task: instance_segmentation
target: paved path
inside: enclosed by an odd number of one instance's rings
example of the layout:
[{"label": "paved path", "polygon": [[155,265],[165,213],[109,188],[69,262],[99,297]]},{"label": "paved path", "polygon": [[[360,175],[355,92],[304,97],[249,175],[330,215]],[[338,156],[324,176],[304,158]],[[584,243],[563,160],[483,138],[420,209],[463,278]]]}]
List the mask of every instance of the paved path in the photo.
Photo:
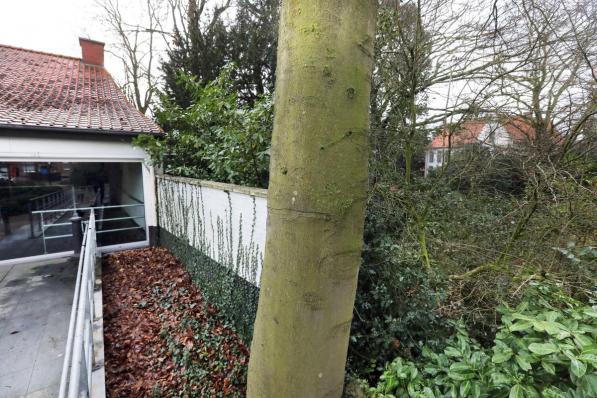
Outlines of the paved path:
[{"label": "paved path", "polygon": [[76,275],[76,265],[65,260],[52,260],[43,262],[0,267],[0,397],[5,398],[21,397],[34,398],[56,397],[58,391]]}]

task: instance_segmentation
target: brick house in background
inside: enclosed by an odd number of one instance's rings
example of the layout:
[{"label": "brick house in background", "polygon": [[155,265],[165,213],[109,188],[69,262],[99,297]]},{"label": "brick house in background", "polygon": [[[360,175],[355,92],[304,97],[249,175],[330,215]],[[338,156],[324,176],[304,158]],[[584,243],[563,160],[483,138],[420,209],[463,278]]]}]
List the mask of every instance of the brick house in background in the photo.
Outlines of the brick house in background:
[{"label": "brick house in background", "polygon": [[444,129],[438,134],[433,139],[427,148],[425,154],[425,176],[432,169],[440,167],[446,162],[449,150],[456,151],[464,147],[471,145],[479,145],[494,150],[498,148],[505,148],[513,145],[517,143],[532,143],[536,136],[534,128],[527,122],[520,118],[511,118],[504,121],[499,121],[487,119],[470,120],[463,123],[458,130],[450,134]]},{"label": "brick house in background", "polygon": [[70,249],[68,220],[75,212],[85,217],[91,207],[97,208],[96,215],[100,217],[100,245],[118,248],[140,246],[148,243],[150,231],[156,224],[153,169],[147,165],[147,153],[131,144],[132,138],[140,134],[161,135],[162,131],[153,121],[137,111],[104,67],[104,43],[80,38],[82,57],[77,58],[23,49],[0,44],[0,214],[0,263],[34,255],[57,255]]}]

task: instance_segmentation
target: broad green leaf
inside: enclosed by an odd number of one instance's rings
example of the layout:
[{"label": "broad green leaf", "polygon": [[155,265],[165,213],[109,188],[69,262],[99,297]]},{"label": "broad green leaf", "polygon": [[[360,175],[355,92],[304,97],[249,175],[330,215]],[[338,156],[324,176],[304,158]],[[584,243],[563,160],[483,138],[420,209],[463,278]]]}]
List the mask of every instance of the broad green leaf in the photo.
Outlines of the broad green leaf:
[{"label": "broad green leaf", "polygon": [[498,386],[507,385],[511,384],[512,380],[512,378],[502,373],[496,372],[497,373],[492,373],[491,378],[494,385]]},{"label": "broad green leaf", "polygon": [[567,394],[566,396],[561,390],[556,387],[551,386],[546,389],[542,391],[542,396],[545,398],[567,398]]},{"label": "broad green leaf", "polygon": [[555,366],[551,362],[545,361],[541,361],[541,364],[544,370],[550,374],[555,375]]},{"label": "broad green leaf", "polygon": [[593,341],[591,338],[585,335],[575,333],[574,336],[574,340],[577,346],[581,348],[582,349],[584,349],[584,347],[592,345]]},{"label": "broad green leaf", "polygon": [[524,398],[524,391],[521,385],[517,384],[510,389],[509,398]]},{"label": "broad green leaf", "polygon": [[516,319],[527,320],[525,321],[535,322],[536,320],[536,318],[530,317],[529,316],[518,313],[513,313],[511,314],[512,318]]},{"label": "broad green leaf", "polygon": [[429,387],[425,387],[423,391],[424,397],[429,398],[435,398],[435,396],[433,392]]},{"label": "broad green leaf", "polygon": [[544,331],[551,335],[556,335],[562,332],[563,331],[565,331],[565,326],[560,323],[556,322],[544,321],[534,321],[533,323],[533,327],[538,331]]},{"label": "broad green leaf", "polygon": [[580,389],[584,392],[586,397],[597,397],[597,373],[593,373],[587,374],[580,380]]},{"label": "broad green leaf", "polygon": [[462,373],[463,372],[467,373],[472,371],[472,368],[468,364],[460,362],[459,362],[452,364],[450,367],[450,371]]},{"label": "broad green leaf", "polygon": [[521,331],[529,329],[533,326],[533,323],[532,323],[528,321],[519,321],[517,322],[512,324],[509,328],[510,331]]},{"label": "broad green leaf", "polygon": [[444,353],[448,356],[454,357],[458,358],[463,356],[462,355],[460,351],[453,347],[447,347],[444,351]]},{"label": "broad green leaf", "polygon": [[583,309],[583,313],[584,313],[589,316],[595,318],[597,318],[597,309],[595,308],[587,307]]},{"label": "broad green leaf", "polygon": [[511,358],[513,354],[511,350],[507,351],[500,351],[495,353],[492,357],[492,362],[496,364],[502,363],[507,361]]},{"label": "broad green leaf", "polygon": [[468,394],[471,389],[471,384],[470,380],[468,380],[466,381],[460,385],[460,396],[463,397],[468,397]]},{"label": "broad green leaf", "polygon": [[561,314],[555,311],[549,311],[544,314],[547,321],[554,322],[560,315]]},{"label": "broad green leaf", "polygon": [[472,372],[468,373],[458,372],[449,371],[448,374],[449,377],[454,380],[459,381],[472,380],[475,376],[476,375]]},{"label": "broad green leaf", "polygon": [[532,367],[529,362],[527,362],[525,358],[524,359],[521,355],[517,355],[516,354],[515,359],[518,365],[522,370],[527,371],[531,370],[533,368]]},{"label": "broad green leaf", "polygon": [[523,387],[525,394],[525,396],[529,398],[541,398],[539,393],[536,389],[536,388],[530,385],[526,385]]},{"label": "broad green leaf", "polygon": [[583,362],[592,364],[595,367],[597,367],[597,355],[595,354],[582,354],[578,356],[578,359]]},{"label": "broad green leaf", "polygon": [[583,347],[582,352],[584,354],[597,354],[597,344],[593,344]]},{"label": "broad green leaf", "polygon": [[546,355],[551,354],[558,351],[558,347],[552,343],[531,343],[528,347],[529,350],[534,353],[538,355]]},{"label": "broad green leaf", "polygon": [[571,373],[575,375],[576,377],[580,378],[585,374],[587,369],[587,365],[584,363],[575,358],[571,359],[571,363],[570,368]]}]

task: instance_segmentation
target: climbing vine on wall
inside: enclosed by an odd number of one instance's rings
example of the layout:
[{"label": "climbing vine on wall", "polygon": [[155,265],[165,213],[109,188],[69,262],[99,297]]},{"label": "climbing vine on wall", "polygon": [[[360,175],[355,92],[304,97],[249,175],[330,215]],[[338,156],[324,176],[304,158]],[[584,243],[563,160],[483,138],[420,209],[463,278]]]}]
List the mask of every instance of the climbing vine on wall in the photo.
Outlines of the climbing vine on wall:
[{"label": "climbing vine on wall", "polygon": [[240,211],[234,211],[231,193],[227,191],[216,192],[226,201],[214,201],[214,190],[200,185],[199,180],[176,178],[165,176],[157,179],[158,217],[160,230],[159,235],[160,244],[168,248],[183,262],[208,303],[217,307],[225,317],[231,321],[245,341],[250,341],[253,323],[256,312],[258,296],[258,276],[262,261],[261,249],[255,238],[257,215],[256,198],[248,195],[246,200],[251,201],[252,213],[249,218]]}]

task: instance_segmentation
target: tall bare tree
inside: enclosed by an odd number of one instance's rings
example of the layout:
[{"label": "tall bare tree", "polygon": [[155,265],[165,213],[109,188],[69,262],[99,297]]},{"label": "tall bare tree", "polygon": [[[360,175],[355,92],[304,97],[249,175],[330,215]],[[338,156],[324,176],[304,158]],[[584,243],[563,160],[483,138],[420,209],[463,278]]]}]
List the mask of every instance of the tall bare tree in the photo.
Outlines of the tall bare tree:
[{"label": "tall bare tree", "polygon": [[[495,68],[503,62],[495,52],[495,28],[490,0],[463,5],[452,0],[418,0],[402,2],[394,0],[381,0],[375,69],[372,87],[372,120],[373,164],[372,183],[374,192],[378,182],[382,187],[390,183],[400,185],[397,205],[406,213],[413,233],[419,243],[421,260],[426,269],[431,270],[431,261],[427,247],[426,228],[430,207],[437,198],[429,193],[434,190],[418,184],[415,177],[421,176],[422,160],[430,134],[440,126],[456,130],[463,121],[492,105],[493,89],[490,83],[496,79]],[[524,65],[524,59],[510,62],[509,68],[515,69]]]},{"label": "tall bare tree", "polygon": [[156,66],[158,61],[158,41],[163,41],[167,34],[162,27],[166,18],[161,0],[145,0],[141,3],[135,4],[142,6],[143,19],[135,18],[125,12],[126,7],[117,0],[97,0],[96,4],[102,9],[101,19],[114,35],[115,41],[109,44],[108,51],[115,57],[121,61],[123,67],[124,81],[122,85],[123,91],[140,112],[145,114],[151,107],[158,89],[158,75]]},{"label": "tall bare tree", "polygon": [[[508,240],[494,261],[484,264],[456,277],[467,278],[489,269],[507,270],[510,251],[517,240],[521,238],[540,206],[560,198],[546,193],[558,191],[565,180],[571,191],[582,189],[583,171],[573,166],[577,159],[595,155],[595,130],[592,123],[597,114],[597,103],[595,99],[595,73],[594,66],[597,61],[597,23],[595,17],[595,5],[590,1],[569,2],[562,0],[512,0],[500,8],[502,20],[498,24],[500,35],[499,45],[500,62],[493,71],[496,77],[492,82],[495,108],[493,112],[522,121],[521,125],[530,127],[531,133],[528,144],[520,147],[519,155],[526,184],[525,194],[520,200],[519,217]],[[523,67],[511,69],[511,63],[521,63]]]}]

